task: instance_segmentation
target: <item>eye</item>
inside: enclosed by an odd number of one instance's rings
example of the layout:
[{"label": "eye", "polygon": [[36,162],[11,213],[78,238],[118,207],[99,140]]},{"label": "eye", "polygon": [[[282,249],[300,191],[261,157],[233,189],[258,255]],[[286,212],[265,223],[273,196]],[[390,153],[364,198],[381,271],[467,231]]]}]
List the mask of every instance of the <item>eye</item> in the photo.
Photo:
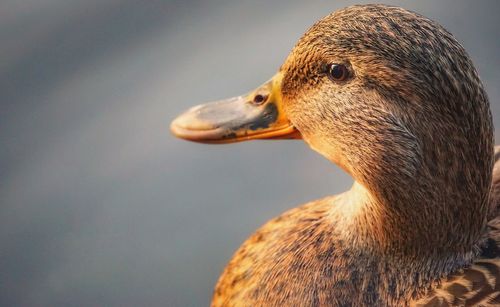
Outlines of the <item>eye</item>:
[{"label": "eye", "polygon": [[258,94],[254,96],[253,101],[254,104],[259,105],[263,103],[267,100],[268,96],[269,95]]},{"label": "eye", "polygon": [[333,81],[343,81],[347,80],[350,76],[350,73],[348,69],[345,65],[341,64],[330,64],[328,67],[328,74],[329,78]]}]

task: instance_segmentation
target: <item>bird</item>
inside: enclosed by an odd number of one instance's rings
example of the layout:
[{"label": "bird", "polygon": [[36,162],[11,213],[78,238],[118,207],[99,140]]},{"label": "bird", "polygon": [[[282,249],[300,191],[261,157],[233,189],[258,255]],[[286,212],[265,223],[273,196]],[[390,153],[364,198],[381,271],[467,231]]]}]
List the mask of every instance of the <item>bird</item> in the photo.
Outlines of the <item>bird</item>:
[{"label": "bird", "polygon": [[213,292],[211,306],[500,306],[500,161],[500,149],[495,147],[492,118],[488,97],[470,57],[453,35],[436,22],[414,12],[395,6],[372,4],[350,6],[336,11],[319,20],[301,37],[277,72],[271,79],[248,94],[193,107],[175,118],[170,125],[171,132],[179,138],[202,143],[230,143],[260,139],[301,139],[317,152],[340,167],[354,179],[351,189],[341,194],[315,200],[290,210],[264,224],[241,245],[222,272]]}]

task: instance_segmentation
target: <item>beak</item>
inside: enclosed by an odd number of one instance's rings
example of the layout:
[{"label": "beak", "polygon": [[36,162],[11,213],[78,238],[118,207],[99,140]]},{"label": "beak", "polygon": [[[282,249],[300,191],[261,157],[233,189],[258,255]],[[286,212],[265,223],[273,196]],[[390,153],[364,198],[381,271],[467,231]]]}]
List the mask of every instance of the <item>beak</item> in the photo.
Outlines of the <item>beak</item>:
[{"label": "beak", "polygon": [[270,80],[255,90],[246,95],[230,98],[193,107],[176,118],[171,124],[171,132],[177,137],[191,141],[205,143],[229,143],[257,139],[301,139],[300,133],[291,124],[283,110],[281,91],[281,74],[277,74]]}]

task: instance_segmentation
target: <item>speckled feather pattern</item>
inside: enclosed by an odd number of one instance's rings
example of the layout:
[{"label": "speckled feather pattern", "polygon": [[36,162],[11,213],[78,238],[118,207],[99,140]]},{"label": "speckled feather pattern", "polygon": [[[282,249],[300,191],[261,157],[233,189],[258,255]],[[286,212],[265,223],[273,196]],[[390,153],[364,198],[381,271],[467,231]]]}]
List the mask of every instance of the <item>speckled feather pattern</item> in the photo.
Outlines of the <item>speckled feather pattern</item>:
[{"label": "speckled feather pattern", "polygon": [[[412,304],[457,305],[480,302],[486,306],[498,300],[499,255],[495,252],[499,237],[493,235],[498,228],[495,197],[499,192],[491,189],[493,164],[493,129],[488,99],[474,66],[462,46],[440,25],[424,17],[400,8],[381,5],[363,5],[350,7],[330,14],[313,25],[299,41],[281,67],[284,110],[305,141],[315,150],[350,173],[358,184],[358,190],[312,202],[287,212],[264,225],[239,248],[223,272],[215,289],[212,306],[405,306]],[[333,82],[327,77],[327,68],[330,63],[341,63],[350,69],[351,76],[347,81]]]},{"label": "speckled feather pattern", "polygon": [[500,217],[498,213],[500,206],[500,145],[495,148],[495,163],[493,171],[491,206],[485,241],[479,256],[469,267],[459,270],[440,280],[422,297],[411,302],[411,306],[419,307],[428,306],[500,306]]}]

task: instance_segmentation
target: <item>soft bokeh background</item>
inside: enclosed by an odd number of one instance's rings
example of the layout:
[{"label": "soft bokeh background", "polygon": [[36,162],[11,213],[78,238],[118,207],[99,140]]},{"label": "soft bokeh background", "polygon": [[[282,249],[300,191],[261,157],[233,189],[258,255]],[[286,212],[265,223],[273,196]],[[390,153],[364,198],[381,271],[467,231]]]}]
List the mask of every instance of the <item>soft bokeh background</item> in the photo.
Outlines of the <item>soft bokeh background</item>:
[{"label": "soft bokeh background", "polygon": [[[287,209],[307,201],[346,190],[351,184],[351,179],[299,141],[263,141],[224,146],[198,145],[174,139],[169,133],[168,126],[173,117],[191,105],[246,92],[269,78],[277,69],[295,42],[314,21],[336,9],[359,1],[234,1],[44,0],[1,0],[0,8],[0,306],[202,306],[208,304],[213,286],[224,265],[241,242],[261,224]],[[450,1],[387,1],[419,12],[440,22],[462,42],[474,60],[490,95],[496,126],[500,128],[500,38],[499,1]]]}]

